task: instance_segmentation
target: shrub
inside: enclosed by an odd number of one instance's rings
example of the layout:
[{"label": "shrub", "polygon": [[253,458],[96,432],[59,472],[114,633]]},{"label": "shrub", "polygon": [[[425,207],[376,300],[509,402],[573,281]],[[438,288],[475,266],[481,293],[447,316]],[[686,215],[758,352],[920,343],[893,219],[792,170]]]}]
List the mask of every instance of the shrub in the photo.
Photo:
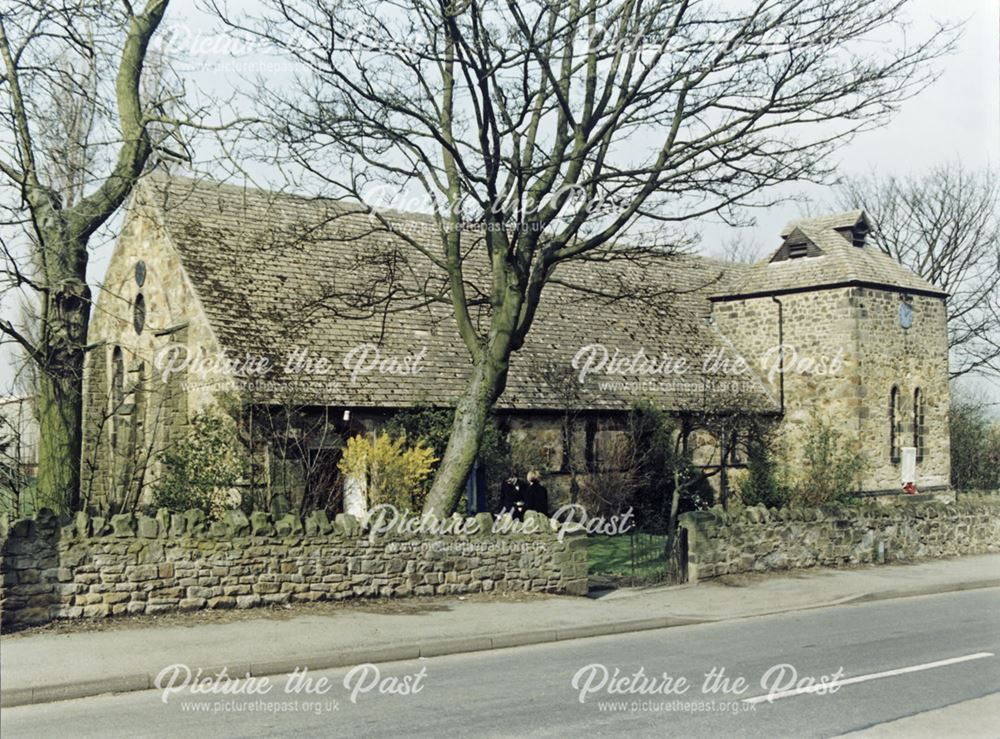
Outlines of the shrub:
[{"label": "shrub", "polygon": [[239,440],[235,420],[215,409],[194,415],[190,430],[170,449],[159,455],[163,472],[153,487],[154,505],[178,512],[193,508],[201,509],[210,518],[219,519],[225,511],[239,506],[240,496],[236,487],[243,477],[247,462],[245,451]]},{"label": "shrub", "polygon": [[418,510],[422,508],[426,492],[425,482],[429,477],[438,458],[434,456],[434,450],[419,441],[408,447],[406,434],[401,434],[394,439],[388,433],[384,432],[372,438],[360,434],[349,438],[337,468],[343,474],[366,480],[368,505],[391,504],[402,510]]},{"label": "shrub", "polygon": [[[392,416],[382,428],[393,437],[403,435],[443,454],[449,440],[454,412],[447,408],[417,408],[399,411]],[[480,447],[479,457],[487,484],[490,510],[499,510],[499,489],[503,480],[510,475],[513,468],[509,446],[495,416],[491,415],[486,425]],[[422,505],[434,477],[428,476],[422,484],[423,489],[420,499]],[[464,514],[465,506],[464,498],[460,497],[455,508]]]},{"label": "shrub", "polygon": [[635,467],[635,450],[632,441],[627,434],[623,433],[614,437],[601,447],[601,465],[591,464],[592,469],[581,481],[577,502],[585,507],[589,515],[608,517],[621,514],[633,505],[638,477]]},{"label": "shrub", "polygon": [[616,515],[632,507],[637,527],[644,532],[664,533],[667,529],[675,482],[681,485],[679,513],[708,507],[712,498],[712,490],[704,475],[692,465],[688,456],[677,450],[676,433],[673,423],[665,412],[650,403],[641,402],[630,411],[622,435],[606,448],[603,469],[594,469],[581,486],[580,501],[588,510],[603,515]]},{"label": "shrub", "polygon": [[949,412],[950,430],[951,477],[952,486],[960,490],[994,490],[1000,487],[1000,427],[992,427],[986,413],[985,404],[970,398],[960,398],[953,401]]},{"label": "shrub", "polygon": [[793,495],[794,502],[810,506],[844,502],[859,489],[866,463],[863,453],[844,439],[843,434],[814,413],[807,429],[799,471]]},{"label": "shrub", "polygon": [[747,474],[739,486],[740,497],[745,506],[763,505],[772,508],[786,506],[791,496],[791,490],[781,476],[779,466],[771,447],[770,439],[762,434],[753,434],[747,444]]}]

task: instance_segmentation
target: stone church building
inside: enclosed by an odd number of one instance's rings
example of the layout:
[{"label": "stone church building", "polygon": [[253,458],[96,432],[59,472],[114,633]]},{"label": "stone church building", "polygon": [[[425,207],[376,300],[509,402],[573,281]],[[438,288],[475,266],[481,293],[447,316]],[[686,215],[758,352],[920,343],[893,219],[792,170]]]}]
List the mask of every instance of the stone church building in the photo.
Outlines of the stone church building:
[{"label": "stone church building", "polygon": [[[372,430],[397,409],[451,406],[461,389],[470,365],[447,301],[446,278],[422,250],[432,253],[437,228],[429,216],[388,212],[376,216],[342,203],[180,178],[152,177],[140,183],[132,199],[93,315],[86,377],[84,496],[91,504],[147,501],[162,453],[186,433],[195,414],[220,404],[266,409],[271,427],[252,442],[265,489],[289,493],[330,482],[315,471],[333,466],[345,435]],[[607,467],[625,414],[642,399],[673,413],[684,434],[699,434],[698,420],[707,414],[748,413],[774,418],[792,454],[814,412],[860,443],[867,458],[860,494],[896,493],[910,480],[924,493],[949,485],[946,295],[865,241],[870,225],[861,210],[793,222],[775,237],[775,251],[754,266],[685,255],[630,256],[559,265],[544,293],[525,347],[512,357],[508,384],[496,412],[513,445],[535,446],[546,482],[560,500],[570,469]],[[695,453],[696,462],[715,469],[742,466],[738,441]],[[470,296],[486,282],[473,235],[465,265]]]}]

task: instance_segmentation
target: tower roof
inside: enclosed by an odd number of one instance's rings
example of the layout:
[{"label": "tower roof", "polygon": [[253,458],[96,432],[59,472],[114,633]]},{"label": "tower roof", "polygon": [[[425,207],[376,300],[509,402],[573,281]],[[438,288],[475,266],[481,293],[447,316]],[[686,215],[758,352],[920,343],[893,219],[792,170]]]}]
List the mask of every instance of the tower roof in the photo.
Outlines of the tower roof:
[{"label": "tower roof", "polygon": [[839,230],[852,229],[862,221],[867,222],[867,217],[863,210],[857,209],[848,211],[789,221],[782,230],[780,235],[785,238],[800,224],[813,228]]},{"label": "tower roof", "polygon": [[754,265],[726,291],[716,293],[712,299],[718,300],[801,291],[818,288],[857,285],[880,287],[943,297],[947,293],[930,283],[866,240],[869,227],[867,216],[861,209],[796,220],[788,223],[781,232],[783,242],[764,259]]}]

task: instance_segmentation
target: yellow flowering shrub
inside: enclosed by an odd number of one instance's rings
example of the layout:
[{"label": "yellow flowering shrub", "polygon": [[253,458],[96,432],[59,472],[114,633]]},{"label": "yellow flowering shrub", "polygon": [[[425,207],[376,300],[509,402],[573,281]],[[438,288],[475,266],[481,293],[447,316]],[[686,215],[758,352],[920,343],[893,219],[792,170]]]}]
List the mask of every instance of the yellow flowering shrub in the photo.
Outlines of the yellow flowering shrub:
[{"label": "yellow flowering shrub", "polygon": [[366,481],[368,504],[372,506],[388,503],[402,510],[418,510],[422,508],[426,492],[425,484],[438,460],[433,449],[420,442],[408,446],[406,434],[394,438],[384,432],[373,437],[358,435],[349,438],[338,466],[340,473]]}]

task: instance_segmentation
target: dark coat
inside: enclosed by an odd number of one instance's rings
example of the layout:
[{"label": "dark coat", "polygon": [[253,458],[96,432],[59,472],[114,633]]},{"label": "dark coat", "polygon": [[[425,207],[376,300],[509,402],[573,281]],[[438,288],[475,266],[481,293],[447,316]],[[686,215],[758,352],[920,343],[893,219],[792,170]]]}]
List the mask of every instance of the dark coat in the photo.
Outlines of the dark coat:
[{"label": "dark coat", "polygon": [[547,490],[544,486],[537,482],[533,482],[528,485],[526,492],[526,506],[528,510],[533,510],[548,515],[548,495]]},{"label": "dark coat", "polygon": [[513,513],[514,517],[519,519],[523,514],[523,510],[527,509],[527,497],[526,497],[528,486],[524,481],[517,479],[512,483],[505,479],[501,486],[501,509]]}]

